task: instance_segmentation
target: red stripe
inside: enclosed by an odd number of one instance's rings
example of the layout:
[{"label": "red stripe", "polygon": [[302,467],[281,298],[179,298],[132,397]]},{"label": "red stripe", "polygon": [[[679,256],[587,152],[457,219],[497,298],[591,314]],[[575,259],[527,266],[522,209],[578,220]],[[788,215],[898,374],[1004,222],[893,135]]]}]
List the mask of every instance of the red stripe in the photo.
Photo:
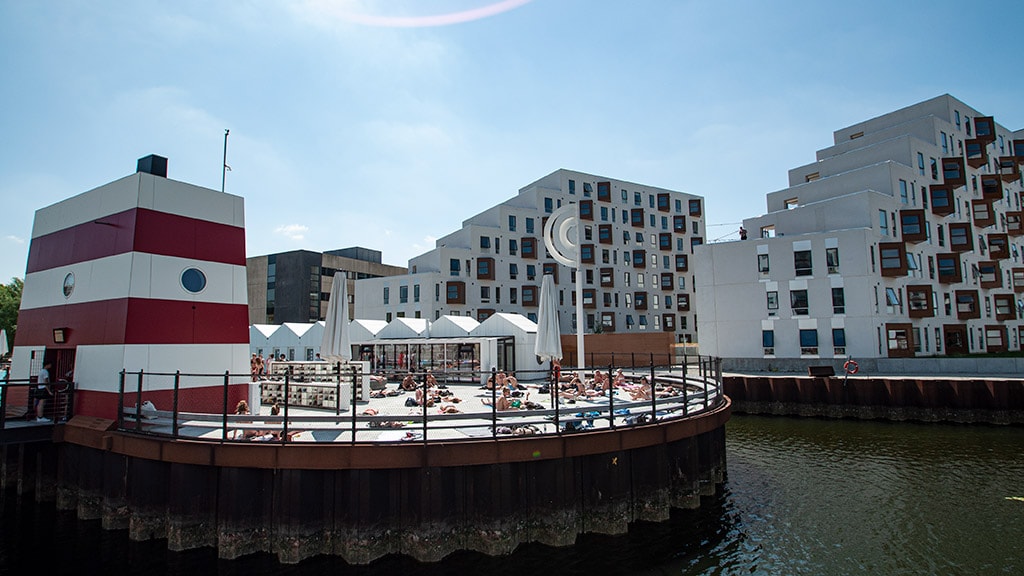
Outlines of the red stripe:
[{"label": "red stripe", "polygon": [[245,266],[245,237],[244,228],[140,208],[136,208],[104,217],[32,239],[29,249],[27,273],[35,272],[133,251]]},{"label": "red stripe", "polygon": [[69,328],[66,346],[113,344],[249,344],[248,305],[131,298],[122,298],[102,301],[20,310],[16,346],[54,346],[52,328],[63,327]]},{"label": "red stripe", "polygon": [[[116,419],[118,402],[118,394],[114,392],[105,392],[79,389],[75,391],[74,414],[110,419]],[[193,388],[184,388],[179,391],[179,411],[184,412],[218,413],[224,404],[223,385]],[[173,407],[173,390],[145,390],[142,395],[142,400],[152,402],[157,409],[171,411]],[[248,402],[248,385],[233,384],[228,386],[228,413],[233,413],[237,402],[244,399]],[[126,382],[126,390],[124,402],[125,406],[135,406],[138,397],[132,389],[132,382]],[[112,374],[111,379],[117,379],[119,374]],[[250,407],[253,412],[257,407]]]}]

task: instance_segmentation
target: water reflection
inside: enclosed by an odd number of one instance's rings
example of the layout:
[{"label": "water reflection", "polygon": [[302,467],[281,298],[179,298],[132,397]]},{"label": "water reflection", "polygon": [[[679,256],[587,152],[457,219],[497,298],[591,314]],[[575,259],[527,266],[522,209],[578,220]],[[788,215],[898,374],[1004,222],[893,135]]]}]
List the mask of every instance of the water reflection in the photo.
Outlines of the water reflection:
[{"label": "water reflection", "polygon": [[129,543],[126,531],[103,531],[98,521],[78,521],[73,514],[55,512],[52,506],[20,501],[9,492],[0,501],[0,571],[32,564],[50,574],[107,574],[114,570],[152,574],[266,574],[293,575],[334,574],[485,574],[489,576],[541,574],[684,574],[1024,574],[1024,555],[1017,546],[1024,541],[1024,500],[1024,470],[1024,428],[866,422],[738,416],[728,423],[728,479],[720,495],[704,500],[700,509],[675,511],[666,523],[637,523],[625,536],[582,535],[575,547],[560,549],[526,544],[507,557],[493,558],[475,553],[457,553],[438,564],[423,565],[403,557],[387,557],[368,566],[351,566],[334,557],[317,557],[295,566],[279,565],[271,555],[254,555],[235,561],[218,561],[212,548],[172,554],[164,541]]}]

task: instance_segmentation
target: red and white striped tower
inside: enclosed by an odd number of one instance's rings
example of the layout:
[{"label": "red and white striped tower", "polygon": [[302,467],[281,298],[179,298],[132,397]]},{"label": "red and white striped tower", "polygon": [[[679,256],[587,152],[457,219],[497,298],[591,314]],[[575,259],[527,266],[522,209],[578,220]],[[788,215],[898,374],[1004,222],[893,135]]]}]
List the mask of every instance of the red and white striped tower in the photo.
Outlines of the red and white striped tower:
[{"label": "red and white striped tower", "polygon": [[[247,375],[249,371],[248,322],[243,198],[166,178],[166,158],[150,156],[139,160],[139,170],[131,175],[36,211],[12,363],[12,378],[34,377],[44,360],[52,362],[55,381],[72,370],[76,384],[75,413],[110,418],[116,414],[120,370],[166,373]],[[218,409],[224,404],[223,379],[182,377],[180,398],[189,410]],[[145,397],[162,409],[171,409],[173,378],[145,379]],[[228,394],[232,402],[249,397],[249,379],[234,377]],[[137,382],[129,380],[127,388],[134,391]]]}]

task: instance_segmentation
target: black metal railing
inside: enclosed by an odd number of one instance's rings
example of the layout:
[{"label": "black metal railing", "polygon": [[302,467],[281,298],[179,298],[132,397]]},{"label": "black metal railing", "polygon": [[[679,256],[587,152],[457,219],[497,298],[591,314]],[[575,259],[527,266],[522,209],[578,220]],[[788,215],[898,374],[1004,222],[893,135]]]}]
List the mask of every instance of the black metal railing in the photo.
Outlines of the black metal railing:
[{"label": "black metal railing", "polygon": [[[50,425],[67,421],[73,414],[75,383],[70,381],[60,381],[52,383],[47,387],[40,388],[35,379],[11,379],[8,374],[0,382],[0,429],[33,425]],[[42,402],[41,409],[43,420],[38,420],[39,410],[36,402]]]},{"label": "black metal railing", "polygon": [[[362,374],[363,363],[337,364],[325,371],[321,362],[314,372],[307,371],[311,363],[296,362],[267,381],[251,382],[250,375],[122,372],[120,376],[117,427],[126,432],[221,442],[252,441],[288,442],[294,440],[341,443],[457,441],[485,438],[494,439],[524,435],[556,435],[651,424],[695,415],[717,408],[723,400],[720,358],[690,355],[675,363],[651,354],[643,366],[636,355],[630,355],[627,367],[614,364],[561,370],[562,382],[553,382],[551,370],[523,371],[506,375],[503,388],[500,371],[423,371],[400,374]],[[606,391],[586,387],[598,370],[611,376],[621,369],[626,383]],[[575,371],[582,383],[569,390],[567,381]],[[236,409],[241,399],[251,406],[248,412]],[[259,386],[258,400],[249,386]]]}]

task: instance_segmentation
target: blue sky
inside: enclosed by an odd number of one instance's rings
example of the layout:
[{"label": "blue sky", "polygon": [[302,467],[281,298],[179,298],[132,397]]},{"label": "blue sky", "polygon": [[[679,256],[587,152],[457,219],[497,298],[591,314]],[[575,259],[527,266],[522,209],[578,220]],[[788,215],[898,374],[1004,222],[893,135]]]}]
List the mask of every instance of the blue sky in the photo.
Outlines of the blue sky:
[{"label": "blue sky", "polygon": [[34,210],[134,172],[136,159],[152,153],[169,157],[169,177],[219,190],[224,129],[230,129],[226,191],[245,197],[248,256],[295,249],[326,250],[359,245],[382,251],[385,263],[404,265],[471,216],[516,194],[519,188],[561,167],[705,196],[709,240],[733,237],[741,219],[765,212],[765,194],[785,187],[787,170],[813,161],[815,151],[831,144],[833,130],[948,92],[1012,129],[1024,129],[1024,82],[1019,72],[1019,36],[1024,4],[1016,0],[961,2],[824,1],[372,0],[123,2],[0,0],[0,133],[3,137],[0,171],[0,283],[24,273]]}]

